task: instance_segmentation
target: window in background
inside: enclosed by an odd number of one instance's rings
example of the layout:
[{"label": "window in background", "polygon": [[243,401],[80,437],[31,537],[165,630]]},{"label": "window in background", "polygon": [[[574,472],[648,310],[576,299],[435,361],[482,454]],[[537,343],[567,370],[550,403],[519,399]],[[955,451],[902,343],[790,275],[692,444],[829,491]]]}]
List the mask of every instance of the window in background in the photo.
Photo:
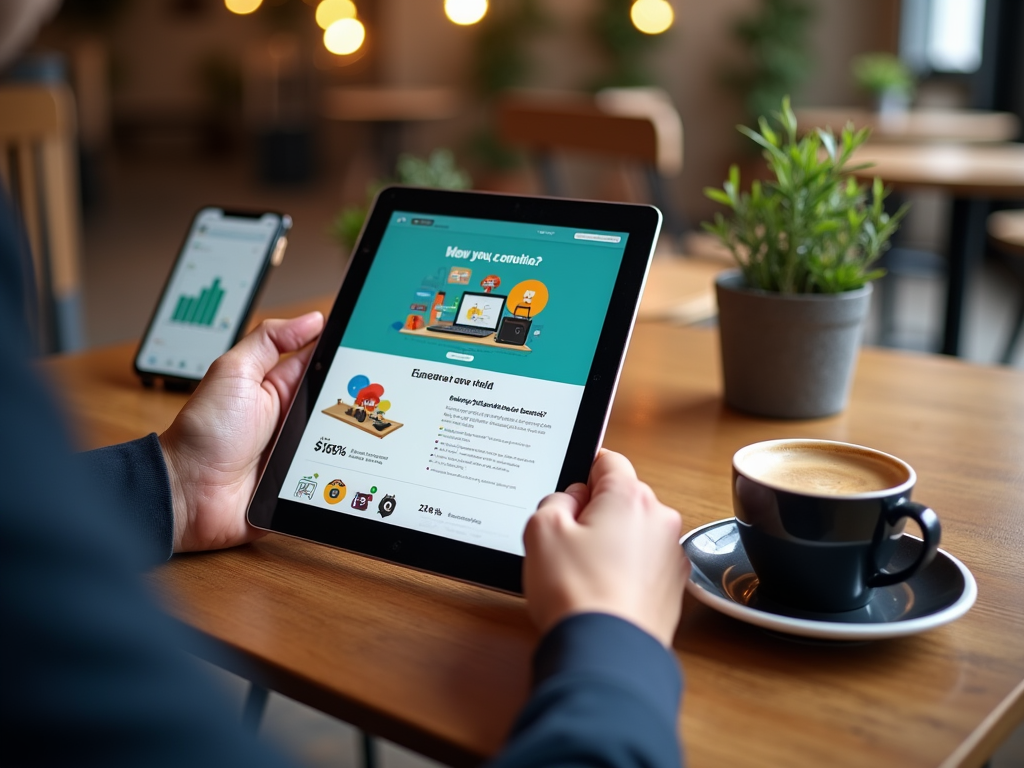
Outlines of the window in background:
[{"label": "window in background", "polygon": [[904,0],[901,13],[900,56],[919,74],[940,73],[974,73],[981,67],[985,4],[986,0]]}]

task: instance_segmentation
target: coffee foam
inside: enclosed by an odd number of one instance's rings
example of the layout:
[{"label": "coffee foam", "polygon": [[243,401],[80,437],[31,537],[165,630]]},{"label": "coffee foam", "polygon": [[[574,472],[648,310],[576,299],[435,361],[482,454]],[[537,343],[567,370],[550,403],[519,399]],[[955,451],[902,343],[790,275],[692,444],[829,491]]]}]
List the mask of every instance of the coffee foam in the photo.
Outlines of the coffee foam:
[{"label": "coffee foam", "polygon": [[738,468],[750,477],[767,485],[784,490],[815,495],[848,496],[883,491],[902,485],[910,478],[910,474],[902,464],[890,458],[851,446],[822,443],[803,443],[795,442],[772,446],[745,454],[737,464]]}]

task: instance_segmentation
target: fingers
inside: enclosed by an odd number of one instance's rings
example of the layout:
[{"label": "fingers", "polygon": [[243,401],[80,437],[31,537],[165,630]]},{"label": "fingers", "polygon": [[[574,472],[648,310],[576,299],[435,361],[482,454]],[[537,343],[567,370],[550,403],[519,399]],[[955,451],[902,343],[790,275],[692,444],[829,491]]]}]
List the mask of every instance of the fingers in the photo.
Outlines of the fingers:
[{"label": "fingers", "polygon": [[615,486],[624,482],[635,481],[637,477],[635,470],[630,462],[623,455],[602,448],[591,469],[589,484],[592,493],[598,493],[605,487],[609,485]]},{"label": "fingers", "polygon": [[542,499],[534,516],[538,515],[556,517],[562,517],[568,519],[575,519],[578,515],[581,508],[586,502],[579,493],[578,488],[580,484],[569,487],[573,492],[553,493]]},{"label": "fingers", "polygon": [[286,320],[273,320],[265,321],[268,326],[268,333],[272,338],[281,354],[294,352],[304,347],[316,338],[322,332],[325,322],[323,314],[317,310],[304,315]]},{"label": "fingers", "polygon": [[287,408],[294,397],[299,384],[314,347],[310,344],[296,354],[290,356],[280,361],[267,375],[266,379],[277,391],[283,408]]},{"label": "fingers", "polygon": [[577,509],[574,516],[578,516],[580,510],[588,504],[590,499],[590,489],[585,483],[575,483],[566,488],[565,493],[574,499],[577,505]]},{"label": "fingers", "polygon": [[312,312],[296,318],[285,320],[277,319],[265,320],[223,356],[221,365],[240,366],[239,372],[244,373],[261,382],[278,363],[281,355],[299,350],[317,337],[324,325],[323,315],[319,312]]}]

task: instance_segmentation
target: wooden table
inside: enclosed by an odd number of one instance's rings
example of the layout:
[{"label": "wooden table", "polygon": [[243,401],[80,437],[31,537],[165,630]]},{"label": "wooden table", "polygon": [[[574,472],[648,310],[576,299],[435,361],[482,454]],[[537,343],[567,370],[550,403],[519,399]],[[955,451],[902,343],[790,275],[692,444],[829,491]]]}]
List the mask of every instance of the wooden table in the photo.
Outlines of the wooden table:
[{"label": "wooden table", "polygon": [[873,165],[854,174],[863,179],[879,177],[887,184],[899,189],[927,188],[943,191],[953,197],[948,250],[948,276],[942,352],[951,355],[959,354],[963,310],[968,284],[985,243],[985,200],[1024,200],[1024,144],[1006,143],[977,145],[885,144],[869,143],[856,152],[852,162]]},{"label": "wooden table", "polygon": [[831,127],[837,134],[849,121],[857,128],[870,127],[872,142],[944,142],[967,143],[1004,142],[1016,139],[1020,133],[1020,122],[1015,114],[1003,112],[957,109],[912,109],[903,113],[885,114],[860,108],[832,107],[818,108],[812,107],[795,110],[800,131]]},{"label": "wooden table", "polygon": [[[933,356],[867,349],[862,354],[849,408],[839,416],[803,423],[748,418],[723,407],[716,332],[642,322],[635,332],[605,444],[626,453],[663,500],[681,510],[686,530],[730,515],[730,457],[741,445],[782,436],[819,437],[870,445],[906,458],[919,472],[918,498],[933,505],[943,519],[943,547],[963,560],[976,576],[980,593],[975,607],[958,622],[909,638],[856,645],[804,643],[763,632],[687,598],[675,647],[687,678],[680,724],[691,768],[785,766],[980,766],[1024,715],[1024,374]],[[250,547],[173,559],[150,577],[170,611],[210,642],[201,653],[259,683],[438,760],[457,765],[473,764],[499,749],[515,714],[528,695],[530,654],[538,638],[520,599],[272,534]],[[130,371],[134,345],[126,344],[43,362],[87,447],[103,445],[167,427],[185,397],[141,388]]]}]

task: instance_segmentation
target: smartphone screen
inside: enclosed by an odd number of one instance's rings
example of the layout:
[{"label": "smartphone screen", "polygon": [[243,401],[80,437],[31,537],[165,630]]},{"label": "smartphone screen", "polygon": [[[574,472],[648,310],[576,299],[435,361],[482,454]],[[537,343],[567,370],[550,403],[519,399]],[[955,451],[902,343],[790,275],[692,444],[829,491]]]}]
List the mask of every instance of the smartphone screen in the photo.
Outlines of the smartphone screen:
[{"label": "smartphone screen", "polygon": [[234,215],[217,208],[206,208],[196,214],[136,358],[136,367],[141,372],[162,376],[198,380],[204,375],[214,360],[230,348],[239,336],[277,240],[290,222],[279,214]]}]

